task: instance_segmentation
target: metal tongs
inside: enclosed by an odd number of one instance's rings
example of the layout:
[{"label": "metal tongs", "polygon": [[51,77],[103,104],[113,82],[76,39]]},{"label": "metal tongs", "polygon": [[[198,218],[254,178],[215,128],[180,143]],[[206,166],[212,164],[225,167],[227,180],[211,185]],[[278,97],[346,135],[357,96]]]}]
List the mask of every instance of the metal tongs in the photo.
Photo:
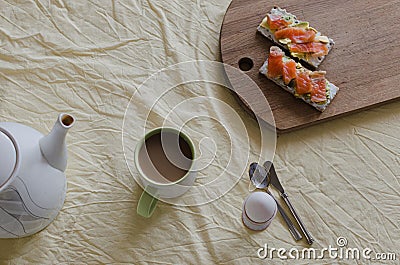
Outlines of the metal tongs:
[{"label": "metal tongs", "polygon": [[[305,227],[304,224],[297,213],[290,201],[287,194],[284,190],[279,180],[273,164],[272,162],[266,161],[263,166],[253,162],[250,166],[249,174],[252,182],[257,188],[266,189],[270,183],[280,192],[282,197],[287,205],[307,240],[307,243],[311,245],[314,241],[310,234]],[[283,208],[279,205],[278,201],[274,198],[277,203],[278,209],[284,220],[288,226],[289,230],[294,238],[299,241],[302,237],[296,228],[288,217]],[[270,193],[267,188],[267,192],[273,197],[271,193]]]}]

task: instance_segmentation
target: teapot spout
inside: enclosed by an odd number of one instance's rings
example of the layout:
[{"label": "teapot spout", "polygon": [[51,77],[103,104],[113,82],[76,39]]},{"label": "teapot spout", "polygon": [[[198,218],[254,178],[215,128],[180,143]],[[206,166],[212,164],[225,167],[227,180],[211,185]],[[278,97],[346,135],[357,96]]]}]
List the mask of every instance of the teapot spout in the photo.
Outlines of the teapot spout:
[{"label": "teapot spout", "polygon": [[75,121],[74,117],[68,114],[60,114],[53,128],[50,133],[42,138],[39,142],[41,151],[44,157],[51,166],[63,172],[64,172],[67,166],[67,150],[65,140],[66,135],[69,129],[74,125]]}]

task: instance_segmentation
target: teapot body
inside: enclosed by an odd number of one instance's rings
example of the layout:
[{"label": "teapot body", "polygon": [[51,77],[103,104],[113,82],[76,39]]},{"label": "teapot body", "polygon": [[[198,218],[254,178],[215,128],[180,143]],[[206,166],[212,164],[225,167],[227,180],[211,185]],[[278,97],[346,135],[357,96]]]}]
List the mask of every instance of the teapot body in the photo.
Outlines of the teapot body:
[{"label": "teapot body", "polygon": [[54,219],[62,207],[65,199],[67,186],[64,172],[50,165],[42,152],[39,142],[45,136],[34,129],[24,125],[16,123],[5,123],[0,123],[0,128],[2,132],[12,136],[14,142],[17,149],[19,167],[12,179],[4,185],[0,187],[0,238],[17,238],[31,235],[47,227]]}]

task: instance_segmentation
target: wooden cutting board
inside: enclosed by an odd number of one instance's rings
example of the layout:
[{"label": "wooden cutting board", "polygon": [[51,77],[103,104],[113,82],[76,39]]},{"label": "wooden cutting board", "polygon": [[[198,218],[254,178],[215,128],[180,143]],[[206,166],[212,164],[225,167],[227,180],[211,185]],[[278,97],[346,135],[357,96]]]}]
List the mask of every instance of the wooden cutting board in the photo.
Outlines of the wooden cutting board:
[{"label": "wooden cutting board", "polygon": [[[260,89],[267,98],[274,116],[277,131],[282,133],[332,119],[395,100],[400,97],[400,1],[377,1],[359,0],[349,1],[345,0],[331,1],[316,0],[310,1],[290,0],[286,1],[244,0],[233,0],[226,13],[221,30],[220,39],[221,54],[223,62],[237,68],[242,68],[249,77],[256,82],[259,88],[241,85],[240,79],[234,77],[227,72],[228,77],[240,97],[246,97],[252,106],[261,104],[262,100],[253,93],[252,89]],[[271,42],[256,31],[257,27],[267,13],[274,5],[284,8],[301,20],[309,21],[310,25],[331,38],[335,40],[335,46],[318,69],[327,71],[327,78],[341,89],[330,106],[322,113],[280,88],[265,77],[259,74],[259,70],[267,56]],[[256,108],[253,113],[259,117],[267,116],[263,108]],[[244,107],[248,106],[242,101]]]}]

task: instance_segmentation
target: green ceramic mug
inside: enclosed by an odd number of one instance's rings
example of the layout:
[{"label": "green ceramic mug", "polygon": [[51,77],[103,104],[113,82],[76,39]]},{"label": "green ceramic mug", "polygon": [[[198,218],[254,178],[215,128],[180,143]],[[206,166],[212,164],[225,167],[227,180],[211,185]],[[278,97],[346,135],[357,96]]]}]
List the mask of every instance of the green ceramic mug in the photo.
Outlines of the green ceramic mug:
[{"label": "green ceramic mug", "polygon": [[190,138],[184,133],[173,128],[168,128],[164,127],[155,129],[147,133],[143,139],[136,145],[134,161],[144,190],[139,200],[137,208],[137,213],[142,216],[147,218],[152,215],[160,198],[175,198],[180,196],[186,192],[194,183],[196,176],[194,165],[196,155],[194,145]]}]

